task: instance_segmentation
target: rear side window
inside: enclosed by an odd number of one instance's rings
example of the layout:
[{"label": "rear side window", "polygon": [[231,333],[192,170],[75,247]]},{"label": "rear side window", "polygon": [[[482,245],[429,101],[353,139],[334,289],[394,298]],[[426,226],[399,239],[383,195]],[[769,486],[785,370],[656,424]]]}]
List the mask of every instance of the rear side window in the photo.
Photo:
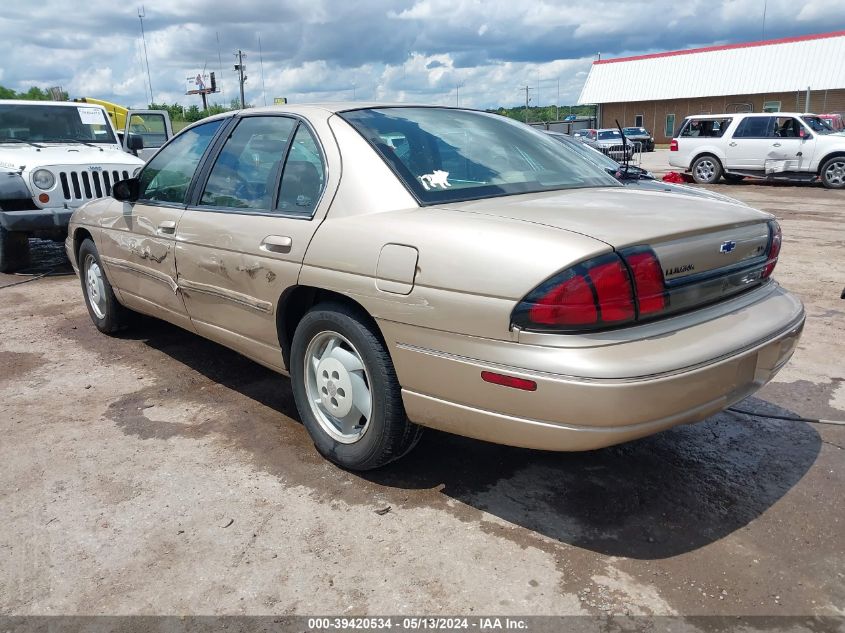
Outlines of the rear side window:
[{"label": "rear side window", "polygon": [[771,138],[777,136],[777,122],[775,117],[745,117],[739,124],[732,138]]},{"label": "rear side window", "polygon": [[732,121],[732,118],[725,118],[717,119],[689,119],[684,123],[679,137],[701,137],[718,138],[722,136]]},{"label": "rear side window", "polygon": [[285,164],[278,194],[276,209],[285,213],[310,216],[314,213],[324,186],[325,170],[321,152],[312,134],[305,125],[300,124],[295,135]]}]

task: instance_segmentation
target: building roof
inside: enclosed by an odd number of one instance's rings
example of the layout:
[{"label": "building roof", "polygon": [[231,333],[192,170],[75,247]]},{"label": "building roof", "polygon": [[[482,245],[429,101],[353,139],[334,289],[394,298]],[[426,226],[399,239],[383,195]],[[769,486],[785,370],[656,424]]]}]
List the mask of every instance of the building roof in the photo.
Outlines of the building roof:
[{"label": "building roof", "polygon": [[806,90],[845,89],[845,30],[829,33],[669,52],[594,61],[580,96],[578,104],[609,103],[797,91]]}]

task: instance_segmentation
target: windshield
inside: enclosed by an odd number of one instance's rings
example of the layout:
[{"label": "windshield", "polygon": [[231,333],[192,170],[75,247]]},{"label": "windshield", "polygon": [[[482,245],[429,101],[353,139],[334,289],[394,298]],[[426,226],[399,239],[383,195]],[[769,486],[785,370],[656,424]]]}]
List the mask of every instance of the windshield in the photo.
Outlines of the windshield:
[{"label": "windshield", "polygon": [[42,143],[59,142],[116,143],[111,127],[108,124],[103,110],[97,107],[85,106],[78,107],[53,105],[38,105],[25,102],[18,104],[0,104],[0,142],[20,141]]},{"label": "windshield", "polygon": [[620,166],[617,162],[605,154],[581,142],[569,139],[561,135],[555,134],[550,136],[584,158],[592,162],[601,168],[611,170],[615,173],[619,170]]},{"label": "windshield", "polygon": [[828,121],[817,116],[803,116],[802,119],[816,133],[823,135],[834,133],[834,129]]},{"label": "windshield", "polygon": [[639,127],[633,127],[629,128],[624,128],[623,130],[626,135],[648,135],[648,131],[643,128]]},{"label": "windshield", "polygon": [[618,130],[608,130],[604,131],[598,131],[598,140],[622,139],[622,136]]},{"label": "windshield", "polygon": [[339,114],[368,140],[408,188],[422,204],[460,201],[513,194],[586,187],[613,186],[617,181],[596,166],[582,159],[570,149],[557,142],[544,133],[498,115],[456,109],[395,107],[351,111]]}]

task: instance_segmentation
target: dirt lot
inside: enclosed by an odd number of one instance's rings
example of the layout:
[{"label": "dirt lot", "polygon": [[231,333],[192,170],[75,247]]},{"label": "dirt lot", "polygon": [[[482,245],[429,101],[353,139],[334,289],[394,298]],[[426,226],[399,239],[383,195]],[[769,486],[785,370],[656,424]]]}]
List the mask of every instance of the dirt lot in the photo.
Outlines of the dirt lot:
[{"label": "dirt lot", "polygon": [[[400,613],[595,614],[845,614],[845,428],[763,419],[726,412],[701,423],[626,445],[584,454],[553,454],[506,448],[429,431],[408,459],[365,476],[344,472],[320,459],[298,421],[287,381],[219,346],[163,323],[145,320],[119,339],[99,335],[89,321],[75,277],[49,277],[0,291],[0,517],[0,614],[327,614]],[[839,296],[845,283],[845,194],[815,187],[745,185],[713,187],[776,214],[783,224],[785,244],[776,277],[804,299],[809,314],[805,334],[792,362],[771,385],[741,406],[761,411],[845,420],[845,303]],[[57,256],[55,249],[44,247],[37,263],[44,266]],[[659,167],[666,154],[658,151],[646,159]],[[0,286],[23,279],[0,275]]]}]

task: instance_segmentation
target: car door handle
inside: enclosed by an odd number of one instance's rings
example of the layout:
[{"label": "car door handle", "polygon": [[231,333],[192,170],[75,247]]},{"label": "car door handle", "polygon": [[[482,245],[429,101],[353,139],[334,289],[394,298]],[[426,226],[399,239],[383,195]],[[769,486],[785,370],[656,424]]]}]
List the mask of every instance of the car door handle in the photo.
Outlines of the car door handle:
[{"label": "car door handle", "polygon": [[738,144],[736,142],[732,142],[730,143],[729,144],[730,147],[734,147]]},{"label": "car door handle", "polygon": [[288,236],[283,236],[271,235],[264,238],[261,243],[260,247],[262,250],[279,253],[286,253],[290,252],[292,245],[292,239]]},{"label": "car door handle", "polygon": [[161,234],[171,234],[175,233],[176,223],[175,221],[163,221],[158,224],[157,228],[157,232]]},{"label": "car door handle", "polygon": [[773,143],[773,147],[779,147],[782,145],[779,143]]}]

